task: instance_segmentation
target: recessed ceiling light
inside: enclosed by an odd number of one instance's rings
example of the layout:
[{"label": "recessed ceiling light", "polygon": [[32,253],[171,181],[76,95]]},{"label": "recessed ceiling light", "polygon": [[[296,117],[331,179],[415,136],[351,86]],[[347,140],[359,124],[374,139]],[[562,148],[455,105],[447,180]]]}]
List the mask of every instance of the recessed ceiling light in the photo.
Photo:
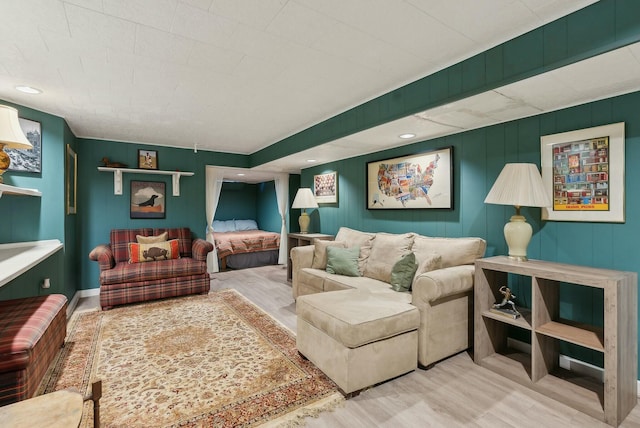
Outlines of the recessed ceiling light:
[{"label": "recessed ceiling light", "polygon": [[245,174],[243,173],[239,173],[236,175],[241,176],[245,176]]},{"label": "recessed ceiling light", "polygon": [[399,135],[399,138],[404,139],[408,139],[412,138],[416,136],[416,134],[410,133],[407,133]]},{"label": "recessed ceiling light", "polygon": [[21,85],[19,85],[14,88],[24,93],[31,94],[38,94],[42,93],[42,90],[29,86]]},{"label": "recessed ceiling light", "polygon": [[305,162],[312,163],[316,162],[316,159],[309,159]]}]

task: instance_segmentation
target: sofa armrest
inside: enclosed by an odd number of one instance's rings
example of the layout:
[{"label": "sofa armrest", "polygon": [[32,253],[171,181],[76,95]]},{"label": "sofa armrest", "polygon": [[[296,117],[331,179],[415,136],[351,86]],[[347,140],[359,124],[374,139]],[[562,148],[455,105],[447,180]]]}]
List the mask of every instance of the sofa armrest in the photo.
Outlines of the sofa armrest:
[{"label": "sofa armrest", "polygon": [[460,265],[427,272],[420,275],[415,282],[412,289],[412,302],[415,306],[423,302],[427,303],[463,292],[469,291],[473,289],[475,265]]},{"label": "sofa armrest", "polygon": [[97,246],[90,252],[89,256],[90,260],[99,262],[99,267],[101,271],[111,269],[115,266],[115,262],[112,250],[110,244],[102,244]]},{"label": "sofa armrest", "polygon": [[209,252],[213,251],[213,245],[212,243],[200,238],[197,238],[192,243],[192,257],[194,260],[206,262],[207,260],[207,256]]},{"label": "sofa armrest", "polygon": [[314,250],[316,248],[312,245],[308,245],[306,246],[300,246],[292,248],[290,254],[294,270],[295,269],[309,268],[312,266]]}]

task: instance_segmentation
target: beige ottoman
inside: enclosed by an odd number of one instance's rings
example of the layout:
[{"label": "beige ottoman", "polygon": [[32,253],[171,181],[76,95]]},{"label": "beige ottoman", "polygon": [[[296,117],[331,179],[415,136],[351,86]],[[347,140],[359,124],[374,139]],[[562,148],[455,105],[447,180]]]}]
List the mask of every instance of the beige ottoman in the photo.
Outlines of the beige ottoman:
[{"label": "beige ottoman", "polygon": [[395,292],[383,293],[374,293],[364,290],[344,290],[300,296],[297,300],[297,347],[299,352],[317,366],[347,394],[415,370],[417,366],[417,329],[420,323],[418,308],[394,296]]}]

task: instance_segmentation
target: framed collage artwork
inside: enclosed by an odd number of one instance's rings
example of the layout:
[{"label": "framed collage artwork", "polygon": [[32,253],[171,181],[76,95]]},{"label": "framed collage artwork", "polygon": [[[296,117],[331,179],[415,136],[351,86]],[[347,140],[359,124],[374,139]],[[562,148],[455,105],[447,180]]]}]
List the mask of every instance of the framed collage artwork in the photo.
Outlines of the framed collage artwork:
[{"label": "framed collage artwork", "polygon": [[373,210],[382,209],[453,209],[453,181],[452,146],[441,149],[400,157],[371,162],[367,163],[366,175],[367,185],[367,209]]},{"label": "framed collage artwork", "polygon": [[552,197],[553,205],[549,208],[542,208],[543,220],[597,222],[616,222],[621,223],[625,221],[624,196],[625,137],[624,122],[545,136],[541,136],[541,161],[543,182]]},{"label": "framed collage artwork", "polygon": [[338,202],[338,186],[337,171],[323,173],[325,174],[314,175],[313,191],[317,204],[334,204]]}]

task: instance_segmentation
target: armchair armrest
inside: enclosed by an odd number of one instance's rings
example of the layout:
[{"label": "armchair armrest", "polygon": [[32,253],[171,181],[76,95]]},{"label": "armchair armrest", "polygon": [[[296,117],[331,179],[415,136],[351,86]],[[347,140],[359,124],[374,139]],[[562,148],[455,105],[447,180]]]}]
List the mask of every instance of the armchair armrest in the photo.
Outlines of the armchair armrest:
[{"label": "armchair armrest", "polygon": [[427,272],[420,275],[417,279],[412,289],[412,303],[417,306],[425,303],[429,304],[436,300],[464,292],[472,290],[474,281],[474,275],[475,269],[474,265],[460,265]]},{"label": "armchair armrest", "polygon": [[99,267],[101,271],[111,269],[115,266],[115,262],[112,250],[110,244],[102,244],[97,246],[90,252],[89,256],[90,260],[99,262]]},{"label": "armchair armrest", "polygon": [[203,239],[199,238],[192,241],[192,258],[195,260],[205,262],[207,261],[207,256],[209,252],[213,251],[213,244]]}]

